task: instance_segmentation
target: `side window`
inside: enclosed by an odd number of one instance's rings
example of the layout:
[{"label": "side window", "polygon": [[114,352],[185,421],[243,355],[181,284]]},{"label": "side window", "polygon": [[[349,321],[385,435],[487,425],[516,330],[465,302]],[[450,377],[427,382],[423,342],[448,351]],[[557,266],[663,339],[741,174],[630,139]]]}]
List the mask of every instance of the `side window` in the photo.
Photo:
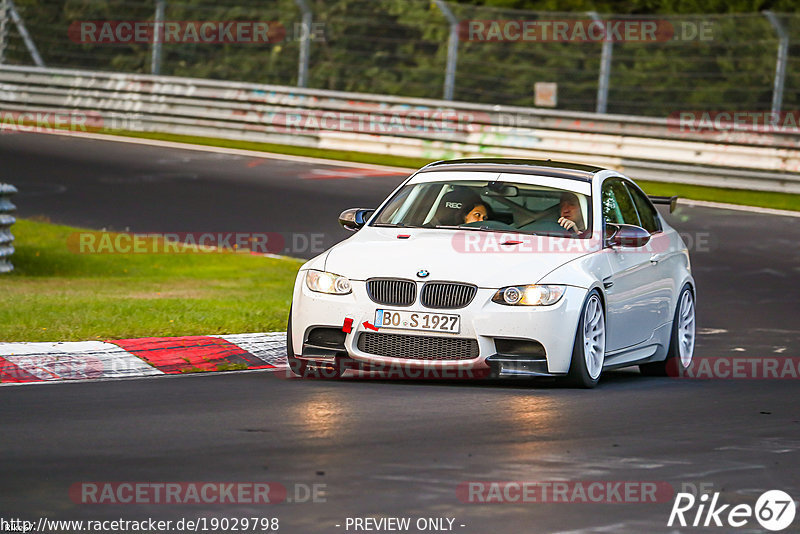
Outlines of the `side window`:
[{"label": "side window", "polygon": [[603,221],[607,223],[622,223],[622,216],[621,214],[615,198],[611,189],[611,181],[607,180],[602,187],[602,203]]},{"label": "side window", "polygon": [[632,197],[640,218],[642,227],[650,233],[661,231],[661,225],[655,209],[642,192],[635,187],[629,186],[627,188]]},{"label": "side window", "polygon": [[633,202],[624,184],[621,180],[613,178],[605,181],[602,187],[602,205],[604,221],[610,223],[640,225],[640,221]]}]

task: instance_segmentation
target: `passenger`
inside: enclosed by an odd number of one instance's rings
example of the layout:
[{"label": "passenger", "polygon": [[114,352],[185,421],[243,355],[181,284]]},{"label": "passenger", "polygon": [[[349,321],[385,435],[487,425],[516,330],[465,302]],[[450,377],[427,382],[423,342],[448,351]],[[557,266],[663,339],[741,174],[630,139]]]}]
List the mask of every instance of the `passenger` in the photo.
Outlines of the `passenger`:
[{"label": "passenger", "polygon": [[480,202],[480,197],[467,187],[461,186],[454,186],[453,190],[445,194],[442,198],[434,216],[431,221],[433,226],[457,226],[463,223],[466,211]]},{"label": "passenger", "polygon": [[580,233],[586,231],[586,226],[582,215],[580,203],[576,194],[569,192],[562,192],[560,199],[560,217],[557,222],[565,229]]},{"label": "passenger", "polygon": [[478,202],[476,203],[471,203],[472,205],[465,204],[466,209],[464,211],[463,220],[463,224],[467,224],[475,222],[481,222],[489,219],[489,209],[487,205],[482,202]]}]

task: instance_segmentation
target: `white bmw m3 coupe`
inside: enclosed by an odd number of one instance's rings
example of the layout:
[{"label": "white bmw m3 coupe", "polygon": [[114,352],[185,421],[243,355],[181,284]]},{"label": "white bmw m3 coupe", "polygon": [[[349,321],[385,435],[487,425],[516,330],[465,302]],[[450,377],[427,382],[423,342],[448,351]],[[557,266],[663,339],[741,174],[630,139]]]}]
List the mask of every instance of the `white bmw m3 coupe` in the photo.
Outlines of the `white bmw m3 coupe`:
[{"label": "white bmw m3 coupe", "polygon": [[632,180],[612,170],[547,160],[467,159],[431,163],[413,174],[376,209],[348,209],[340,217],[340,223],[355,234],[302,266],[295,283],[287,333],[288,358],[293,373],[301,375],[339,376],[349,369],[361,371],[403,369],[405,376],[422,377],[432,368],[444,376],[558,376],[578,387],[594,387],[604,370],[636,365],[647,375],[682,374],[692,362],[695,336],[695,288],[688,251],[681,237],[654,208],[654,202],[675,204],[675,197],[648,197]]}]

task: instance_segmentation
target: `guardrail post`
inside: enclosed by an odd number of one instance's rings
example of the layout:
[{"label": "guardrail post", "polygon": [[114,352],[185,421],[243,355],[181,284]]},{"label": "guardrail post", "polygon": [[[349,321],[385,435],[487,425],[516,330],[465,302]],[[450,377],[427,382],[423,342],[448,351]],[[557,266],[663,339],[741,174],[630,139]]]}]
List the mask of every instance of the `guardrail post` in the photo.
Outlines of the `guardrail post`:
[{"label": "guardrail post", "polygon": [[306,0],[295,0],[296,5],[298,6],[302,13],[303,37],[300,42],[300,47],[298,65],[298,80],[297,85],[304,88],[308,85],[308,75],[310,55],[310,43],[312,35],[313,13]]},{"label": "guardrail post", "polygon": [[160,74],[162,59],[163,32],[165,13],[165,0],[156,0],[156,7],[154,19],[154,23],[153,42],[151,60],[151,74],[158,75]]},{"label": "guardrail post", "polygon": [[448,20],[450,24],[450,28],[446,69],[444,87],[444,100],[452,101],[454,97],[455,80],[458,58],[459,34],[459,21],[446,3],[442,0],[434,0],[435,4]]},{"label": "guardrail post", "polygon": [[781,112],[786,73],[786,67],[788,59],[789,35],[785,27],[773,11],[764,11],[763,13],[776,31],[779,37],[779,42],[776,63],[776,67],[771,110],[772,114],[777,114]]},{"label": "guardrail post", "polygon": [[11,195],[17,193],[17,189],[12,185],[0,183],[0,274],[6,273],[13,270],[13,266],[9,259],[14,251],[13,243],[14,237],[11,233],[10,228],[16,221],[15,217],[10,214],[16,210],[16,207],[11,203],[10,199]]},{"label": "guardrail post", "polygon": [[[607,113],[607,106],[611,65],[613,50],[613,42],[605,35],[602,46],[598,85],[596,108],[596,113]],[[596,12],[591,11],[587,14],[592,18],[594,22],[602,25],[602,20]]]},{"label": "guardrail post", "polygon": [[0,0],[0,64],[5,63],[5,53],[8,37],[8,5],[7,0]]},{"label": "guardrail post", "polygon": [[36,66],[43,68],[46,67],[37,49],[33,40],[27,30],[21,17],[17,11],[13,0],[6,0],[8,7],[8,11],[11,15],[11,19],[16,26]]}]

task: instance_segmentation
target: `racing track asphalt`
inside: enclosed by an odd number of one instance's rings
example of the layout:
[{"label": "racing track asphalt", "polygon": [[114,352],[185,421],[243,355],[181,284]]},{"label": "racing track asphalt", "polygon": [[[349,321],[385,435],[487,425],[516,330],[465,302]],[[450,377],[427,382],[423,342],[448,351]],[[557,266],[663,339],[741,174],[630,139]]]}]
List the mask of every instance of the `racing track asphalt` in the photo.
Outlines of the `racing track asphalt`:
[{"label": "racing track asphalt", "polygon": [[[455,488],[464,481],[544,480],[667,481],[677,491],[685,484],[705,484],[728,502],[752,504],[765,489],[781,489],[800,499],[800,415],[797,380],[686,380],[645,378],[632,369],[607,374],[596,391],[566,390],[547,382],[477,382],[300,381],[264,372],[0,388],[0,518],[126,519],[256,515],[280,517],[283,533],[344,532],[346,516],[456,517],[456,532],[664,532],[672,501],[653,504],[468,504],[458,501]],[[145,231],[276,231],[324,233],[328,244],[348,235],[336,227],[336,214],[346,207],[375,205],[402,177],[315,180],[299,178],[335,168],[315,164],[268,160],[42,135],[0,135],[1,180],[17,185],[20,216],[45,215],[54,221],[97,228]],[[668,219],[693,242],[692,260],[698,288],[698,356],[797,358],[800,329],[797,325],[800,223],[798,219],[704,208],[681,208]],[[68,486],[79,481],[213,481],[277,481],[291,489],[293,484],[326,484],[325,502],[213,507],[162,505],[78,506],[69,501]]]}]

